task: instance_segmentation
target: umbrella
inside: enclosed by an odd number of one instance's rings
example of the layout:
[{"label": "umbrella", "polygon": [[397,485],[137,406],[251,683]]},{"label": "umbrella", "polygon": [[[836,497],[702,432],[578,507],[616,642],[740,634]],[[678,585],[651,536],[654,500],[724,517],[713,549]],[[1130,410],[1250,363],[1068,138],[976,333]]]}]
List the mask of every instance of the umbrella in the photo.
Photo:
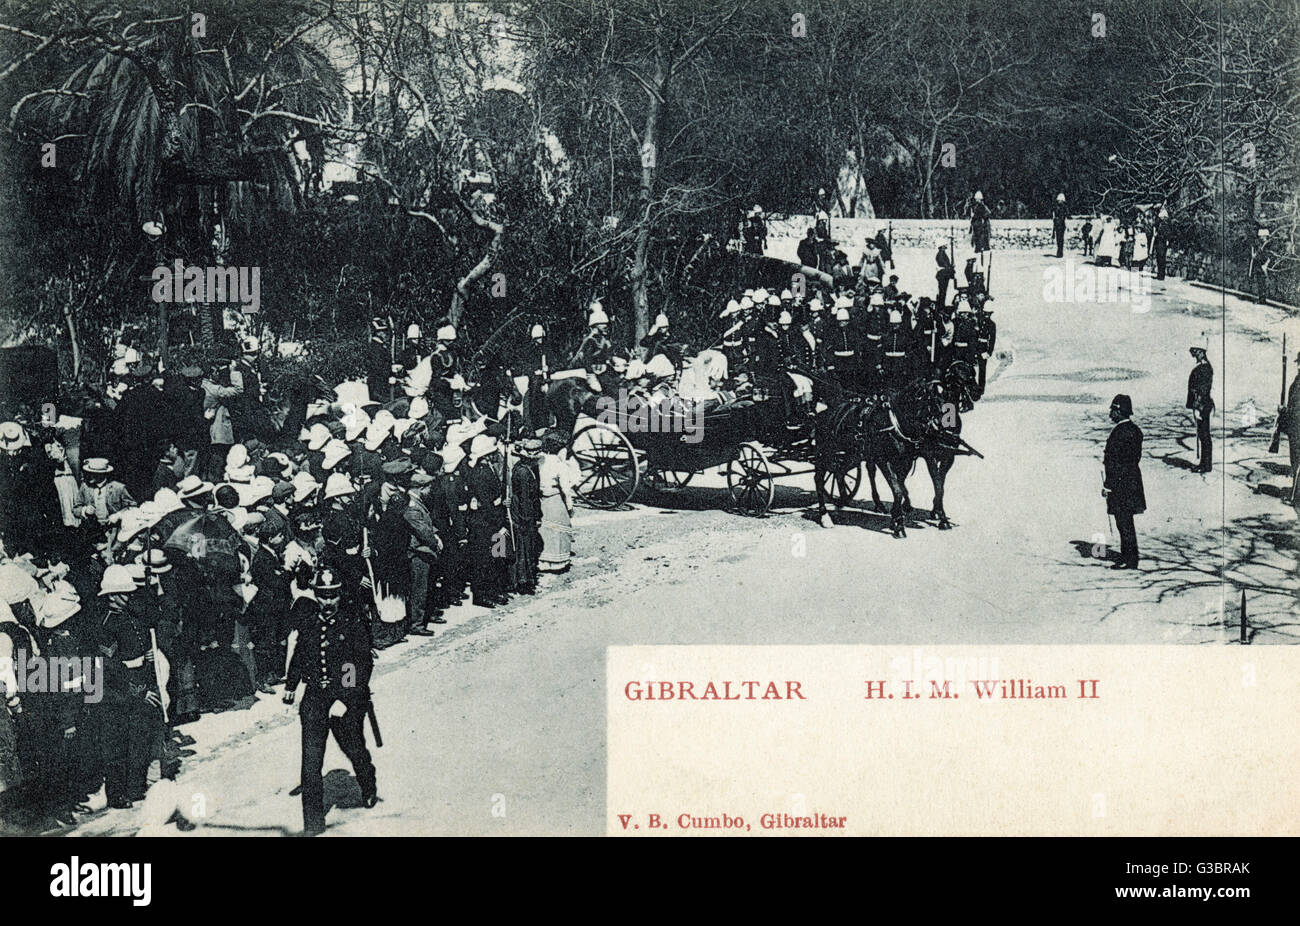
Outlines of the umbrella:
[{"label": "umbrella", "polygon": [[242,539],[230,522],[223,514],[215,512],[196,512],[176,525],[163,541],[162,548],[173,557],[191,559],[198,566],[206,571],[222,573],[238,576],[242,572],[238,554],[242,546]]}]

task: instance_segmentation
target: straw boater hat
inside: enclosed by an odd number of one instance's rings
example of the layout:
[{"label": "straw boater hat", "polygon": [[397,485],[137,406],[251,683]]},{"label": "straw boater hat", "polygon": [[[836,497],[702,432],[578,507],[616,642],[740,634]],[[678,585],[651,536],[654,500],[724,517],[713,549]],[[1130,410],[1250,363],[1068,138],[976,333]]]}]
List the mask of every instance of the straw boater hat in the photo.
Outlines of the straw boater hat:
[{"label": "straw boater hat", "polygon": [[6,421],[0,424],[0,450],[14,451],[30,445],[24,430],[19,423],[12,421]]},{"label": "straw boater hat", "polygon": [[213,484],[202,479],[196,475],[190,475],[181,480],[176,489],[177,497],[182,500],[190,499],[206,493],[212,492],[214,488]]},{"label": "straw boater hat", "polygon": [[249,482],[234,485],[238,492],[241,506],[247,508],[252,506],[272,496],[275,484],[271,477],[261,476],[255,476]]},{"label": "straw boater hat", "polygon": [[107,475],[113,473],[114,469],[107,459],[98,457],[91,458],[83,462],[81,467],[83,474],[102,475]]},{"label": "straw boater hat", "polygon": [[171,571],[172,566],[163,550],[156,548],[150,548],[146,553],[142,553],[135,557],[135,562],[144,566],[147,570],[157,574],[161,574]]}]

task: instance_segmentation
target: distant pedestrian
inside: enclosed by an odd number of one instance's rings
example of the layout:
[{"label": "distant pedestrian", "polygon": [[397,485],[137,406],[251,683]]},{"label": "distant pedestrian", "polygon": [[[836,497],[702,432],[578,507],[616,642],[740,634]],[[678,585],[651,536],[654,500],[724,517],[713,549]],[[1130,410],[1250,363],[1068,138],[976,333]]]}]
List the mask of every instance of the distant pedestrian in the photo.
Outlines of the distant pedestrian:
[{"label": "distant pedestrian", "polygon": [[1156,279],[1163,280],[1166,276],[1166,267],[1169,237],[1169,214],[1167,209],[1162,207],[1159,211],[1154,224],[1154,236],[1153,247],[1157,270]]},{"label": "distant pedestrian", "polygon": [[1064,193],[1058,193],[1052,215],[1054,240],[1056,244],[1056,258],[1063,258],[1067,212]]},{"label": "distant pedestrian", "polygon": [[1084,222],[1081,228],[1081,233],[1082,250],[1083,256],[1089,256],[1093,254],[1093,240],[1092,238],[1093,224],[1090,218]]},{"label": "distant pedestrian", "polygon": [[1112,401],[1109,414],[1114,425],[1106,443],[1103,460],[1104,478],[1102,494],[1106,500],[1109,514],[1113,515],[1121,540],[1120,559],[1112,565],[1112,569],[1137,569],[1139,561],[1139,552],[1133,515],[1146,512],[1146,502],[1140,466],[1143,437],[1142,431],[1132,420],[1133,411],[1131,397],[1118,393]]},{"label": "distant pedestrian", "polygon": [[1209,420],[1215,408],[1215,404],[1212,393],[1213,383],[1213,369],[1208,359],[1206,349],[1199,347],[1191,347],[1189,351],[1196,362],[1189,376],[1185,408],[1191,409],[1197,430],[1198,462],[1193,472],[1208,473],[1212,468],[1212,443]]}]

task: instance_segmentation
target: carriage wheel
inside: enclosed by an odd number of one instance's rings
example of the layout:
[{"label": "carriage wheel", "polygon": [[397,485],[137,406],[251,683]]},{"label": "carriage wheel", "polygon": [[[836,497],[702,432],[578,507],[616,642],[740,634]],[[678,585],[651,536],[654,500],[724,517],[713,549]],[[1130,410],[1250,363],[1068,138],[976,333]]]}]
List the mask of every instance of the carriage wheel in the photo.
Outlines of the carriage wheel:
[{"label": "carriage wheel", "polygon": [[753,516],[763,515],[769,508],[774,496],[774,482],[767,457],[759,445],[751,441],[738,446],[735,457],[727,464],[726,474],[728,487],[734,504],[740,512]]},{"label": "carriage wheel", "polygon": [[689,471],[661,470],[652,470],[647,474],[654,489],[667,492],[677,491],[686,487],[692,480],[694,473]]},{"label": "carriage wheel", "polygon": [[842,460],[831,463],[836,468],[823,471],[821,475],[821,487],[823,492],[830,497],[837,506],[843,506],[855,498],[860,487],[862,478],[862,462],[841,468]]},{"label": "carriage wheel", "polygon": [[569,443],[569,451],[580,467],[582,477],[575,487],[576,496],[590,506],[603,509],[614,509],[626,503],[634,496],[639,480],[636,452],[626,436],[613,428],[597,423],[582,428],[574,434]]}]

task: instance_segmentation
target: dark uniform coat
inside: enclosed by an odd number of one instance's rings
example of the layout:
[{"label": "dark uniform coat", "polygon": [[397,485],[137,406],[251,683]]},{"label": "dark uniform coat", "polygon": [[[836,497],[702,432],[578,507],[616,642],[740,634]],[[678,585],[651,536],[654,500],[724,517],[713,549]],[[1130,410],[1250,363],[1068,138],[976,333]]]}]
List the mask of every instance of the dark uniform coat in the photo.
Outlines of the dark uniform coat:
[{"label": "dark uniform coat", "polygon": [[1114,426],[1107,440],[1103,458],[1105,478],[1104,487],[1110,490],[1107,499],[1108,512],[1112,514],[1137,514],[1146,511],[1146,501],[1140,465],[1142,451],[1143,431],[1130,419],[1125,419]]}]

